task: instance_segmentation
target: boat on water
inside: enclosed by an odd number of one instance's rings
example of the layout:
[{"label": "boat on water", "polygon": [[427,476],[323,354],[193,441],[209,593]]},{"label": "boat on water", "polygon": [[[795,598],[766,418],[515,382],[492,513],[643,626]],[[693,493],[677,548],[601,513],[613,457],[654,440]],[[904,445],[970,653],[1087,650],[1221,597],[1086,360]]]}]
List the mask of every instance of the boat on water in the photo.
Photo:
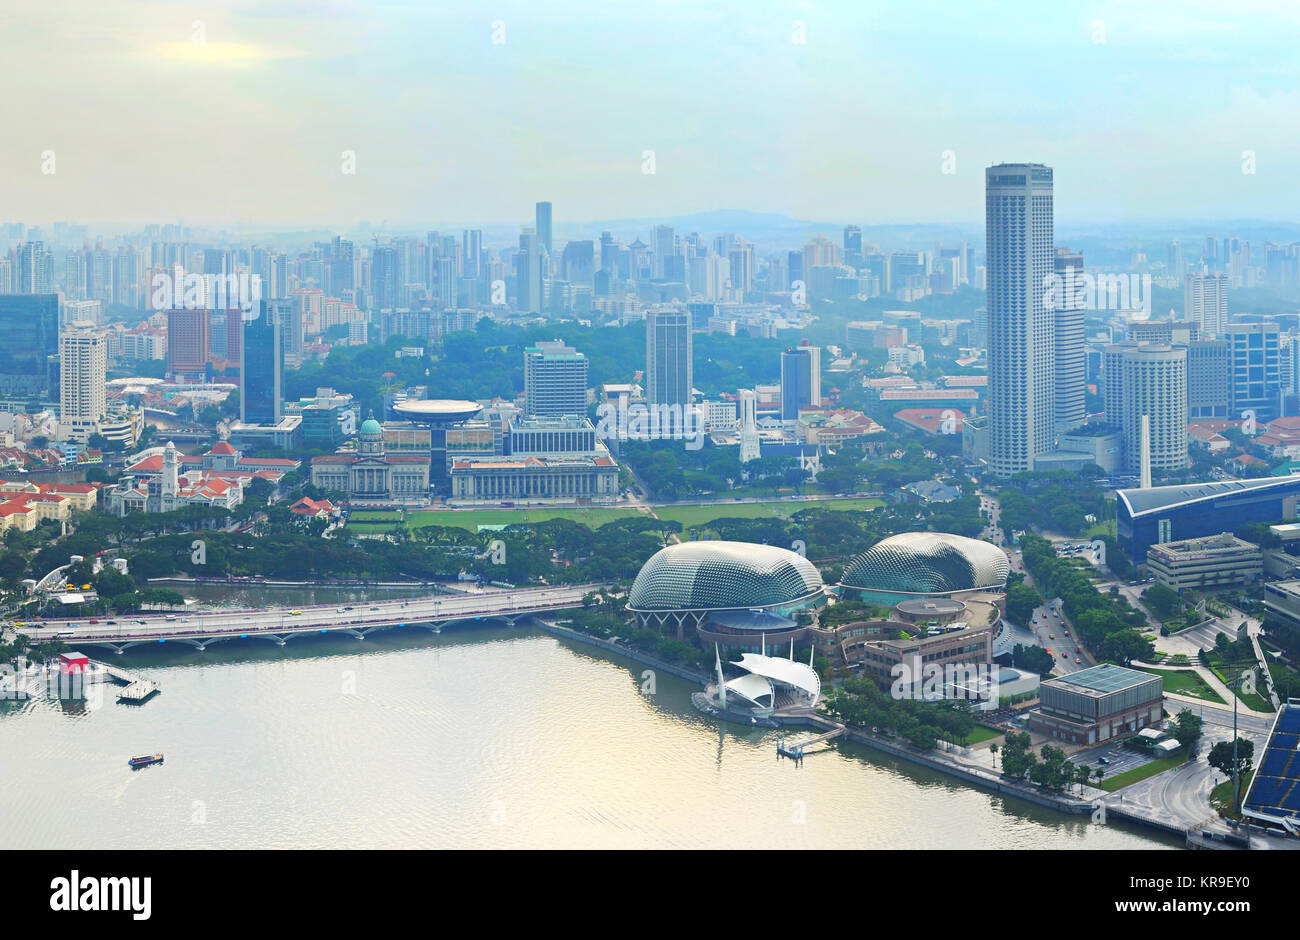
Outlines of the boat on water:
[{"label": "boat on water", "polygon": [[163,754],[158,754],[133,757],[128,762],[129,766],[134,769],[154,764],[158,764],[162,763],[164,759]]}]

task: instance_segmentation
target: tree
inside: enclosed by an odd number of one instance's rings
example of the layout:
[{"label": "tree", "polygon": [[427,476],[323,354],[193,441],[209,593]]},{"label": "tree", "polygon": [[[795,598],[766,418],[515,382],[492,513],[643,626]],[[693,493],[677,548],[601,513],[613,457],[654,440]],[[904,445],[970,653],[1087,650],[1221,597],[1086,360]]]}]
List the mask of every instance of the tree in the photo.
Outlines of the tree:
[{"label": "tree", "polygon": [[1006,602],[1006,610],[1008,618],[1014,622],[1024,624],[1028,622],[1035,608],[1041,604],[1043,599],[1041,594],[1035,589],[1023,583],[1018,583],[1008,590]]},{"label": "tree", "polygon": [[[1207,762],[1230,778],[1233,776],[1233,743],[1229,741],[1221,741],[1214,745],[1207,756]],[[1243,738],[1237,738],[1237,745],[1238,754],[1236,768],[1238,777],[1245,776],[1251,769],[1253,762],[1253,744],[1250,740]]]},{"label": "tree", "polygon": [[1184,753],[1190,755],[1196,744],[1202,736],[1202,719],[1188,708],[1182,708],[1175,718],[1172,735],[1184,749]]}]

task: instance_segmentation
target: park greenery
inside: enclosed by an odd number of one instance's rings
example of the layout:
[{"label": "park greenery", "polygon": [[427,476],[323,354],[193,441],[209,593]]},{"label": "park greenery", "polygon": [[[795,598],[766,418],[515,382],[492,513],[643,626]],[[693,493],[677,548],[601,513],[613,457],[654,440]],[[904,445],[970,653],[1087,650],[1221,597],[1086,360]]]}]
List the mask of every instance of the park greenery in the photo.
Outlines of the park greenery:
[{"label": "park greenery", "polygon": [[829,692],[824,706],[828,714],[848,724],[903,739],[919,749],[933,749],[940,740],[964,745],[976,730],[976,720],[968,702],[949,699],[934,701],[906,698],[895,698],[870,679],[845,679],[840,685]]}]

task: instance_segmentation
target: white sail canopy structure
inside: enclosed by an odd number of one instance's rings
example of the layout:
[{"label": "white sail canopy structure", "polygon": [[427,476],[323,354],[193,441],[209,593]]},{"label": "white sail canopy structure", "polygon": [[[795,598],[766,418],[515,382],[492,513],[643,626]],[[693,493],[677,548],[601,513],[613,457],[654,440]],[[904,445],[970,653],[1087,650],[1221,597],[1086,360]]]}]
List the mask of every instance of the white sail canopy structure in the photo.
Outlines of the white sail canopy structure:
[{"label": "white sail canopy structure", "polygon": [[774,703],[774,690],[771,683],[767,679],[760,675],[750,673],[728,680],[725,684],[727,692],[736,694],[747,701],[761,708],[770,708]]},{"label": "white sail canopy structure", "polygon": [[787,686],[807,697],[810,703],[815,703],[820,695],[820,678],[812,667],[807,664],[788,659],[744,652],[740,661],[732,663],[751,674],[777,684]]}]

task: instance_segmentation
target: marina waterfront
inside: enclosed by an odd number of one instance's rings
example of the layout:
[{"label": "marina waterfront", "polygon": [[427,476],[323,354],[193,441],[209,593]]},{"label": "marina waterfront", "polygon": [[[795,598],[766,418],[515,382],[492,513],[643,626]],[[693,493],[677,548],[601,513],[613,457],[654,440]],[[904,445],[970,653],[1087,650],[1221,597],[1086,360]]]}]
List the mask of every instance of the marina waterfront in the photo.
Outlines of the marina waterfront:
[{"label": "marina waterfront", "polygon": [[[106,702],[96,709],[46,698],[0,705],[0,744],[8,770],[0,799],[0,844],[8,848],[748,847],[755,848],[1133,848],[1182,845],[1180,840],[1113,822],[1101,825],[965,786],[935,772],[844,742],[797,765],[776,758],[778,731],[720,726],[691,707],[689,681],[528,628],[474,627],[442,634],[382,633],[366,640],[305,636],[283,649],[247,640],[199,652],[144,648],[112,661],[159,682],[164,691],[140,708]],[[129,755],[166,752],[166,763],[132,772],[125,763]]]}]

